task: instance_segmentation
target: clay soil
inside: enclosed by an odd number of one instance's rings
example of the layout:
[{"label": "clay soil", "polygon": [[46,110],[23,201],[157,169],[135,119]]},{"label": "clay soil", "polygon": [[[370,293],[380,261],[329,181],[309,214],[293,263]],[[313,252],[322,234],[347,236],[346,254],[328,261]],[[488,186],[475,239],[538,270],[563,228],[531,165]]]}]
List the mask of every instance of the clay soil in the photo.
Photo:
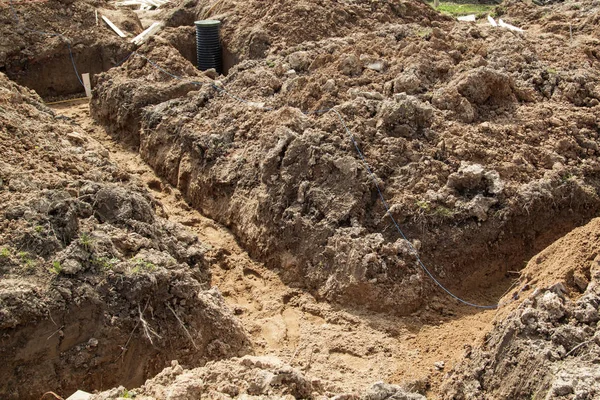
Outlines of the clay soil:
[{"label": "clay soil", "polygon": [[[505,0],[493,14],[525,29],[524,33],[490,26],[485,18],[461,23],[418,0],[173,1],[156,11],[137,13],[105,1],[50,0],[36,5],[0,8],[0,358],[0,397],[10,399],[66,398],[79,388],[95,395],[91,399],[293,399],[597,399],[600,395],[600,105],[600,5],[595,1],[565,1],[539,6],[516,0]],[[194,21],[203,18],[221,19],[225,66],[223,73],[195,69]],[[94,20],[97,9],[133,36],[155,20],[165,24],[159,33],[137,48]],[[91,100],[45,104],[44,99],[79,96],[82,89],[74,74],[67,43],[81,72],[92,72],[94,89]],[[70,38],[35,33],[43,28]]]},{"label": "clay soil", "polygon": [[[198,236],[200,241],[211,246],[207,256],[215,262],[211,264],[212,285],[217,286],[228,304],[250,334],[254,345],[254,354],[276,356],[293,367],[330,382],[335,392],[361,393],[370,384],[382,380],[394,383],[402,383],[414,390],[435,393],[445,374],[460,358],[468,347],[484,335],[494,315],[494,310],[474,313],[458,306],[448,308],[445,316],[438,313],[424,311],[405,318],[367,312],[360,309],[341,309],[284,284],[278,275],[250,257],[228,229],[189,206],[179,191],[163,179],[159,178],[134,149],[115,143],[109,134],[90,118],[88,103],[54,106],[56,112],[71,118],[79,124],[89,136],[97,140],[109,150],[110,159],[150,189],[170,220],[181,224]],[[445,363],[445,369],[438,369],[433,365],[441,360]]]}]

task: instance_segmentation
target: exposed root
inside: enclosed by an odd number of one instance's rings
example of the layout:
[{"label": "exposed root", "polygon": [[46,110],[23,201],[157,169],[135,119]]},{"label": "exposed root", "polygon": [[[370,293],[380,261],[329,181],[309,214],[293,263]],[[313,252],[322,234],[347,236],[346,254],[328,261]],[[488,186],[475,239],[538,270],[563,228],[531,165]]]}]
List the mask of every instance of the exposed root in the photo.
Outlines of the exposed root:
[{"label": "exposed root", "polygon": [[180,324],[183,329],[190,340],[195,349],[199,349],[198,348],[193,338],[188,330],[185,326],[183,322],[173,309],[171,308],[169,304],[167,304],[167,308],[171,311]]}]

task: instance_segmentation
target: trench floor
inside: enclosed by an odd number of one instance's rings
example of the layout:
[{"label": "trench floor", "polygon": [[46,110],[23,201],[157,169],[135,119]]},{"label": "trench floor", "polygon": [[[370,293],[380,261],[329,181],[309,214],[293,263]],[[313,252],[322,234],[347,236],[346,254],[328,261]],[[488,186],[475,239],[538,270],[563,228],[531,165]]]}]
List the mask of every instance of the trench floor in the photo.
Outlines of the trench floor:
[{"label": "trench floor", "polygon": [[[111,160],[148,187],[163,207],[163,216],[184,225],[212,248],[207,256],[212,257],[212,284],[218,288],[252,337],[256,354],[276,356],[311,376],[331,382],[337,390],[346,391],[364,390],[377,381],[413,385],[414,389],[425,389],[429,395],[435,398],[444,377],[470,346],[476,345],[491,326],[495,311],[474,312],[454,304],[442,315],[436,312],[425,310],[408,317],[400,317],[344,308],[317,301],[309,295],[282,283],[276,274],[251,258],[227,229],[188,206],[177,190],[158,178],[135,150],[129,149],[116,142],[90,118],[88,103],[84,101],[52,105],[55,112],[70,118],[79,125],[74,128],[92,140],[96,140],[109,150]],[[446,365],[440,370],[433,364],[442,360]]]}]

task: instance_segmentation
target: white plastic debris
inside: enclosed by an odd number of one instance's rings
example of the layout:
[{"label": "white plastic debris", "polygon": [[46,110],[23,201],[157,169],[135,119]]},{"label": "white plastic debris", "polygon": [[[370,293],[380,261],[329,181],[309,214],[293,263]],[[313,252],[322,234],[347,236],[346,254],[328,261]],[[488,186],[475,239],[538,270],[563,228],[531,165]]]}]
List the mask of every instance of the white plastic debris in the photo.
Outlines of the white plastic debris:
[{"label": "white plastic debris", "polygon": [[140,10],[144,10],[157,9],[169,2],[169,0],[127,0],[121,2],[115,3],[119,6],[131,6],[138,5],[140,6]]},{"label": "white plastic debris", "polygon": [[499,19],[498,25],[501,27],[514,31],[519,32],[524,32],[523,29],[517,27],[506,23],[501,19]]},{"label": "white plastic debris", "polygon": [[458,21],[467,22],[475,22],[476,20],[476,15],[474,14],[470,14],[472,15],[461,16],[457,18]]},{"label": "white plastic debris", "polygon": [[265,103],[263,102],[247,102],[247,105],[254,108],[263,109],[265,107]]},{"label": "white plastic debris", "polygon": [[489,15],[487,17],[488,21],[491,26],[496,27],[498,26],[497,22],[494,19],[494,18]]},{"label": "white plastic debris", "polygon": [[67,398],[66,400],[89,400],[92,396],[92,394],[85,392],[81,390],[77,390],[77,391]]}]

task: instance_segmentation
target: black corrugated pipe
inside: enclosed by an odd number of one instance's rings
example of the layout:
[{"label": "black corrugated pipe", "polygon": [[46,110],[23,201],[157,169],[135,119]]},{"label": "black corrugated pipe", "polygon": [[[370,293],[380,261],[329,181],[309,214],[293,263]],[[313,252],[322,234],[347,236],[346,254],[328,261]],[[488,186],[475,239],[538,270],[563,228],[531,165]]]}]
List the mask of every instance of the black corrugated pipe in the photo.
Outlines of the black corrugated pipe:
[{"label": "black corrugated pipe", "polygon": [[202,20],[195,22],[197,43],[197,60],[198,68],[203,71],[213,68],[219,73],[222,73],[222,51],[220,39],[220,28],[221,22],[218,20]]}]

